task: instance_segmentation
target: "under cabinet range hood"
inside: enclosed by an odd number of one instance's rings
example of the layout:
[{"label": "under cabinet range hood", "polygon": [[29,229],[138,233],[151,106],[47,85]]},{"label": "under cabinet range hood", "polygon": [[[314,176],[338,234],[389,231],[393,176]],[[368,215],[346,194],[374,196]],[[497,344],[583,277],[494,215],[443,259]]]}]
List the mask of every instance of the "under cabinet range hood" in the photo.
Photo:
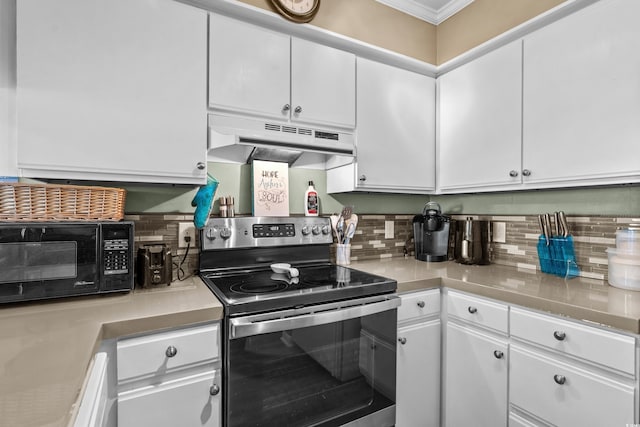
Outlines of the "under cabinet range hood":
[{"label": "under cabinet range hood", "polygon": [[236,163],[249,163],[253,160],[262,160],[286,162],[291,166],[302,166],[333,161],[333,163],[350,163],[354,155],[354,135],[346,131],[329,130],[313,126],[300,125],[274,120],[229,116],[217,114],[209,114],[208,118],[209,136],[209,149],[208,156],[209,160]]}]

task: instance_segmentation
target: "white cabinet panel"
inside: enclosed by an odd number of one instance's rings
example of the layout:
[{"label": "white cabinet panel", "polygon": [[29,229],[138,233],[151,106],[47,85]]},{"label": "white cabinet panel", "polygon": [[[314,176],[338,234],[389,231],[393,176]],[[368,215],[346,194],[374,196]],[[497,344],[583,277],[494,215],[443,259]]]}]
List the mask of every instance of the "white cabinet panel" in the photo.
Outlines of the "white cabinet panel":
[{"label": "white cabinet panel", "polygon": [[501,48],[445,74],[438,78],[439,112],[438,152],[439,170],[438,189],[449,190],[482,187],[520,185],[521,181],[522,45],[520,40]]},{"label": "white cabinet panel", "polygon": [[531,176],[524,179],[525,183],[545,184],[554,182],[563,184],[621,182],[638,181],[640,177],[640,119],[640,28],[637,19],[640,14],[640,2],[633,0],[607,0],[598,2],[526,37],[524,43],[524,78],[523,167],[531,170]]},{"label": "white cabinet panel", "polygon": [[222,109],[281,119],[286,119],[289,113],[282,108],[289,103],[290,67],[290,36],[235,20],[218,14],[210,14],[209,42],[210,46],[209,69],[209,108]]},{"label": "white cabinet panel", "polygon": [[172,1],[162,0],[63,0],[52,2],[22,0],[17,3],[17,56],[18,164],[24,176],[181,183],[204,183],[206,179],[206,55],[207,17],[204,11]]},{"label": "white cabinet panel", "polygon": [[327,189],[328,193],[352,191],[372,191],[410,193],[428,193],[435,190],[435,82],[433,78],[358,57],[357,62],[357,96],[356,163],[345,167],[332,169],[327,172]]},{"label": "white cabinet panel", "polygon": [[475,325],[493,329],[506,334],[508,332],[509,310],[508,306],[505,304],[488,300],[483,298],[478,298],[448,290],[446,297],[447,311],[448,315],[457,317]]},{"label": "white cabinet panel", "polygon": [[511,403],[559,427],[590,426],[599,426],[632,425],[634,421],[634,408],[635,396],[634,387],[597,374],[526,350],[514,344],[511,349],[510,396]]},{"label": "white cabinet panel", "polygon": [[440,423],[440,347],[441,324],[439,320],[399,328],[398,335],[397,360],[396,415],[396,427],[438,427]]},{"label": "white cabinet panel", "polygon": [[507,339],[499,339],[472,329],[448,322],[446,326],[446,359],[444,377],[445,384],[444,408],[445,426],[456,427],[469,425],[498,427],[507,425],[507,401],[508,345]]},{"label": "white cabinet panel", "polygon": [[169,427],[184,426],[197,427],[201,426],[212,427],[217,427],[221,425],[221,393],[213,394],[211,389],[214,385],[221,386],[219,371],[213,371],[155,385],[129,392],[120,394],[118,400],[118,427]]},{"label": "white cabinet panel", "polygon": [[353,54],[293,37],[291,41],[291,121],[349,128],[355,128],[356,113],[356,79],[355,74],[356,60]]},{"label": "white cabinet panel", "polygon": [[210,14],[209,107],[220,111],[315,125],[353,129],[355,125],[355,55],[341,50],[299,39],[237,20],[216,14]]},{"label": "white cabinet panel", "polygon": [[512,336],[543,346],[568,355],[574,356],[633,375],[636,369],[635,339],[632,337],[587,326],[512,307],[510,316]]}]

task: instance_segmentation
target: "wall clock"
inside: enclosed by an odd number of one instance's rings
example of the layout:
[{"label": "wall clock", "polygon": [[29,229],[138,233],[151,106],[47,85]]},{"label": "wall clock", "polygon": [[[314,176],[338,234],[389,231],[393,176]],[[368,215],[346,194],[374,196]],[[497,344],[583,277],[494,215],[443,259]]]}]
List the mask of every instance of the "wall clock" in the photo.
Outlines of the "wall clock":
[{"label": "wall clock", "polygon": [[278,12],[287,19],[297,23],[303,23],[310,22],[318,11],[320,4],[320,0],[271,0],[271,2]]}]

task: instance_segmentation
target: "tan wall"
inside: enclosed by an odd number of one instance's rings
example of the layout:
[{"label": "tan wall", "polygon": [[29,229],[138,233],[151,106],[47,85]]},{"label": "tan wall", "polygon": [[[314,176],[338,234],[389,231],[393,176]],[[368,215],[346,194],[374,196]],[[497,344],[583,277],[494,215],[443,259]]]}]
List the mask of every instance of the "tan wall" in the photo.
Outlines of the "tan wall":
[{"label": "tan wall", "polygon": [[[439,25],[435,26],[386,6],[374,0],[321,0],[321,9],[312,22],[313,25],[418,59],[428,63],[439,65],[544,12],[564,2],[563,0],[476,0],[467,7]],[[238,0],[267,10],[274,10],[269,0]]]},{"label": "tan wall", "polygon": [[[377,2],[373,0],[321,0],[321,7],[313,21],[312,25],[341,34],[380,47],[406,55],[428,63],[435,64],[436,58],[436,27],[430,24]],[[245,3],[268,10],[273,10],[269,0],[239,0]]]},{"label": "tan wall", "polygon": [[467,7],[442,23],[437,28],[437,65],[441,64],[542,13],[564,2],[564,0],[476,0]]}]

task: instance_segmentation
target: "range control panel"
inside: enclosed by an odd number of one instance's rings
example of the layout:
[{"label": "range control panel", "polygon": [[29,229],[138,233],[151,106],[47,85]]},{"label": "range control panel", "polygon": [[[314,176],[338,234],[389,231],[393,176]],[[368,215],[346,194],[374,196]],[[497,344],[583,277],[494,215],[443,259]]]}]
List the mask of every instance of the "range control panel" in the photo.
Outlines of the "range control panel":
[{"label": "range control panel", "polygon": [[333,240],[330,219],[322,217],[235,217],[231,218],[211,218],[207,224],[202,230],[200,236],[201,250],[211,250],[241,248],[285,246],[312,244],[331,244]]}]

